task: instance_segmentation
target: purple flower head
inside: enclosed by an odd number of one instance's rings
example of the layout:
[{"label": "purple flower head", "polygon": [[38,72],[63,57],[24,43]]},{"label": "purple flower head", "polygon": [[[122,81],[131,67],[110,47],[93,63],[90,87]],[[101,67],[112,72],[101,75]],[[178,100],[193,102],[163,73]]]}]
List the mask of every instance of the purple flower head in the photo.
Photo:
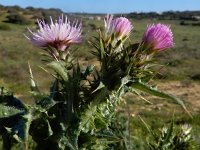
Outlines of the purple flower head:
[{"label": "purple flower head", "polygon": [[65,49],[69,47],[70,44],[76,43],[80,43],[81,41],[81,24],[78,24],[78,21],[75,21],[71,24],[67,17],[64,20],[63,15],[57,20],[56,19],[54,23],[51,17],[50,18],[51,22],[50,25],[45,23],[45,21],[43,20],[39,21],[38,19],[38,24],[39,28],[37,32],[32,32],[29,28],[29,32],[33,35],[27,38],[32,42],[33,45],[40,47],[46,47],[50,46],[55,48],[56,49],[61,51],[65,51]]},{"label": "purple flower head", "polygon": [[113,19],[113,15],[107,15],[104,20],[105,24],[106,33],[109,37],[111,34],[115,34],[115,36],[116,36],[118,40],[123,38],[129,36],[130,33],[133,28],[133,26],[132,26],[130,21],[126,18],[124,17],[120,17]]},{"label": "purple flower head", "polygon": [[143,39],[144,45],[146,45],[148,47],[154,48],[152,49],[155,50],[161,51],[166,49],[169,48],[173,47],[174,43],[173,42],[173,34],[169,26],[163,24],[157,23],[159,24],[153,24],[147,25],[147,28],[144,34]]}]

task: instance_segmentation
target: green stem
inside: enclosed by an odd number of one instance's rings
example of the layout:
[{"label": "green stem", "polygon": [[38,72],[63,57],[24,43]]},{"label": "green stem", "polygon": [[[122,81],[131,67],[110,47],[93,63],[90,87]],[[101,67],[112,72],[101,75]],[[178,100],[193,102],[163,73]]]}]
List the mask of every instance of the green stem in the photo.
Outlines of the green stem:
[{"label": "green stem", "polygon": [[[67,103],[66,118],[66,124],[68,127],[71,123],[73,112],[73,108],[74,94],[73,92],[69,92],[68,95]],[[68,87],[68,91],[72,91],[69,89],[73,88],[73,84],[71,82]]]}]

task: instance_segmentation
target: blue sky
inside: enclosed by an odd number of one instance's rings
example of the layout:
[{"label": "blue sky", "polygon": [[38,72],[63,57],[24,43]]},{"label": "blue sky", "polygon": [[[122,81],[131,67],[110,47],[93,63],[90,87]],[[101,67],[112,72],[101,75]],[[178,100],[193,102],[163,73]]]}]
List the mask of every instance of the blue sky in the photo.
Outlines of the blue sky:
[{"label": "blue sky", "polygon": [[24,7],[31,6],[35,7],[52,8],[59,8],[66,12],[80,12],[99,13],[124,13],[138,11],[136,12],[141,12],[155,11],[160,12],[170,10],[200,10],[200,0],[0,0],[0,4],[5,5],[18,5]]}]

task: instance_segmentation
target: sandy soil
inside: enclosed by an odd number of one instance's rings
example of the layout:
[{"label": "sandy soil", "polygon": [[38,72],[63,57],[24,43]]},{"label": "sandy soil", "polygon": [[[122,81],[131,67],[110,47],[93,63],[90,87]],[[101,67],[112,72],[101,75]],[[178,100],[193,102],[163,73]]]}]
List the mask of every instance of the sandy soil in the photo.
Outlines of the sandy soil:
[{"label": "sandy soil", "polygon": [[191,111],[198,112],[200,113],[200,82],[188,81],[161,81],[163,82],[160,81],[156,82],[158,88],[162,90],[177,96],[183,99],[187,104],[187,105]]}]

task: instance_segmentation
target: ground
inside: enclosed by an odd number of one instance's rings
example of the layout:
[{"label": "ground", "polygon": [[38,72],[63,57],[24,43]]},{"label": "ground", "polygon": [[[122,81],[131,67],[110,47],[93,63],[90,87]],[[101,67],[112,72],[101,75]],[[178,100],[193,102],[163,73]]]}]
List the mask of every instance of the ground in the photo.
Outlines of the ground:
[{"label": "ground", "polygon": [[200,113],[200,84],[199,82],[189,81],[163,81],[158,83],[158,88],[169,93],[171,93],[177,96],[178,97],[183,98],[184,100],[187,104],[189,110],[193,113]]}]

